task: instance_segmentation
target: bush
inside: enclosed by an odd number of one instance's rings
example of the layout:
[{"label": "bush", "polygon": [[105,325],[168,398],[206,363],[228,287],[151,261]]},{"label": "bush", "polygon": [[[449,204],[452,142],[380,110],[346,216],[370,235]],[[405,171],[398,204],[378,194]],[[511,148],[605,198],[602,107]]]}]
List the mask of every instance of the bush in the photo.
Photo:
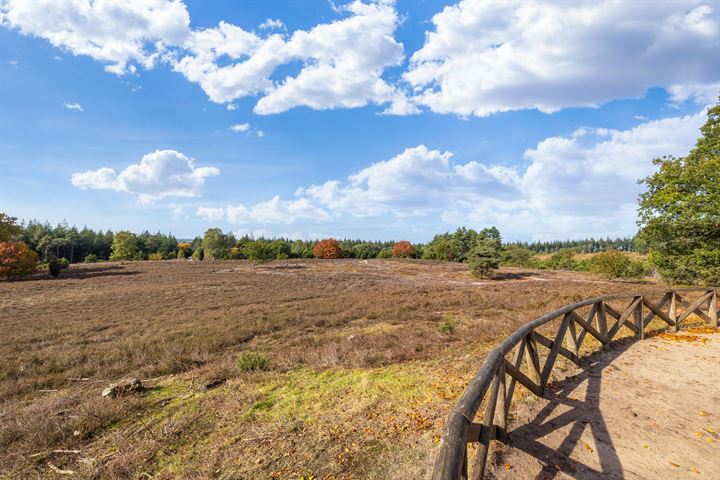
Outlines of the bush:
[{"label": "bush", "polygon": [[621,278],[641,278],[647,274],[647,269],[642,262],[634,261],[627,255],[615,250],[608,250],[608,251],[596,254],[587,262],[588,271],[597,273],[608,279]]},{"label": "bush", "polygon": [[36,268],[38,259],[37,254],[22,242],[0,242],[0,276],[6,277],[11,281],[28,274],[32,273]]},{"label": "bush", "polygon": [[192,256],[193,260],[197,260],[202,261],[204,258],[204,249],[202,248],[198,248],[193,251]]},{"label": "bush", "polygon": [[392,256],[392,250],[388,248],[384,248],[386,249],[382,249],[377,256],[377,258],[391,258]]},{"label": "bush", "polygon": [[395,243],[392,248],[392,257],[409,258],[413,258],[415,255],[415,249],[410,242],[405,240],[402,240]]},{"label": "bush", "polygon": [[502,264],[507,266],[522,267],[532,267],[533,252],[520,246],[511,244],[505,246],[502,252]]},{"label": "bush", "polygon": [[243,352],[237,360],[235,366],[241,371],[257,371],[269,369],[269,360],[264,354],[253,352]]},{"label": "bush", "polygon": [[548,268],[556,270],[576,270],[578,264],[574,259],[575,252],[571,250],[567,249],[566,250],[562,250],[556,253],[551,256],[547,263]]},{"label": "bush", "polygon": [[161,253],[157,252],[149,254],[148,259],[149,260],[163,260],[163,257]]},{"label": "bush", "polygon": [[98,261],[98,257],[94,254],[88,254],[84,259],[84,263],[95,263]]},{"label": "bush", "polygon": [[177,258],[180,259],[186,259],[186,257],[185,253],[183,249],[179,249],[177,254]]},{"label": "bush", "polygon": [[70,260],[64,257],[57,259],[57,262],[60,266],[61,269],[65,269],[69,267],[70,263]]},{"label": "bush", "polygon": [[56,258],[53,258],[49,260],[48,265],[48,270],[50,274],[53,278],[57,278],[61,272],[62,268],[61,264],[59,262]]},{"label": "bush", "polygon": [[332,259],[341,258],[341,253],[340,246],[338,241],[332,238],[328,238],[317,242],[313,248],[313,256],[316,258],[328,259]]},{"label": "bush", "polygon": [[469,252],[469,262],[471,273],[476,276],[483,278],[487,278],[491,277],[494,271],[499,269],[501,258],[501,244],[499,240],[488,238],[477,240],[476,246]]}]

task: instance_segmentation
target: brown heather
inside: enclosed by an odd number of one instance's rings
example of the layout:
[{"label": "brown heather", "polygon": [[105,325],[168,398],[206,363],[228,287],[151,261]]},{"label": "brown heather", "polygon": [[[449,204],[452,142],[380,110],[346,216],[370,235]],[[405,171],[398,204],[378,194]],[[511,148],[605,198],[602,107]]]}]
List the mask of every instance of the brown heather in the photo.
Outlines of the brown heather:
[{"label": "brown heather", "polygon": [[[0,286],[0,478],[53,477],[52,467],[76,472],[76,478],[412,478],[427,476],[444,419],[489,350],[521,324],[562,305],[591,296],[642,289],[636,284],[609,282],[578,273],[503,269],[497,279],[477,282],[462,264],[405,260],[285,260],[259,266],[240,261],[193,262],[169,261],[74,265],[55,281],[45,274]],[[126,377],[142,378],[147,391],[114,399],[99,397],[105,385]],[[236,360],[249,351],[268,359],[267,369],[237,369]],[[212,389],[203,388],[210,380],[226,380]]]}]

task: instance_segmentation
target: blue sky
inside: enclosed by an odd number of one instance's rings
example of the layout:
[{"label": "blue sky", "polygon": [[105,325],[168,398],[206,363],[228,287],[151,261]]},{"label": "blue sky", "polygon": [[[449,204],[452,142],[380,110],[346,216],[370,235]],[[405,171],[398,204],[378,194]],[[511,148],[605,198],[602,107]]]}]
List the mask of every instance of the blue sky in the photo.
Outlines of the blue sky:
[{"label": "blue sky", "polygon": [[521,240],[633,235],[639,179],[653,172],[652,158],[666,154],[683,155],[694,145],[706,108],[720,93],[720,14],[716,3],[697,1],[647,3],[579,2],[569,4],[522,2],[330,2],[322,1],[214,2],[154,0],[130,3],[103,1],[26,2],[0,1],[0,209],[14,216],[102,228],[170,231],[179,237],[192,237],[215,225],[232,232],[312,238],[326,236],[422,241],[463,224],[477,229],[496,224],[507,239]]}]

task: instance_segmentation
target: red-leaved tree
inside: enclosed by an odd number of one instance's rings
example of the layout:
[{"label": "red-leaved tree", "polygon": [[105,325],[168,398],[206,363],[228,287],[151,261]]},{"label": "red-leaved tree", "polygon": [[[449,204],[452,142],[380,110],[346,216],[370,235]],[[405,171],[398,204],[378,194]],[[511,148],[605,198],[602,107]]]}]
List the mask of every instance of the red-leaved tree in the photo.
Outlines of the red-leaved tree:
[{"label": "red-leaved tree", "polygon": [[392,257],[410,258],[414,257],[415,253],[415,249],[410,242],[405,240],[402,240],[395,243],[392,248]]},{"label": "red-leaved tree", "polygon": [[32,273],[36,268],[38,259],[37,254],[22,242],[9,242],[0,242],[0,277],[6,277],[10,280],[14,280],[21,276]]},{"label": "red-leaved tree", "polygon": [[341,253],[340,246],[338,241],[332,238],[329,238],[318,241],[313,248],[312,254],[315,258],[332,259],[341,258]]}]

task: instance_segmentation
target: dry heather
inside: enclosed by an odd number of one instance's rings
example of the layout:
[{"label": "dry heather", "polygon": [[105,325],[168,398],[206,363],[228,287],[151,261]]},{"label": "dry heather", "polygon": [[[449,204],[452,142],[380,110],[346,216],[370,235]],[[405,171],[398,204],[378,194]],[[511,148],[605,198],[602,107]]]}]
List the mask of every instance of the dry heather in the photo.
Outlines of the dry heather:
[{"label": "dry heather", "polygon": [[[505,269],[495,281],[475,282],[463,265],[435,262],[378,260],[300,261],[289,260],[254,266],[246,262],[138,262],[71,266],[58,281],[42,276],[14,283],[0,283],[0,356],[0,475],[15,477],[63,476],[56,470],[74,471],[81,478],[413,478],[427,475],[445,417],[490,348],[521,324],[566,303],[598,295],[649,288],[620,282],[604,282],[584,274]],[[142,393],[114,399],[99,397],[105,385],[125,377],[140,377],[148,388]],[[239,357],[249,351],[268,359],[261,369],[244,371],[235,366]],[[212,380],[224,381],[210,390],[203,387]]]}]

